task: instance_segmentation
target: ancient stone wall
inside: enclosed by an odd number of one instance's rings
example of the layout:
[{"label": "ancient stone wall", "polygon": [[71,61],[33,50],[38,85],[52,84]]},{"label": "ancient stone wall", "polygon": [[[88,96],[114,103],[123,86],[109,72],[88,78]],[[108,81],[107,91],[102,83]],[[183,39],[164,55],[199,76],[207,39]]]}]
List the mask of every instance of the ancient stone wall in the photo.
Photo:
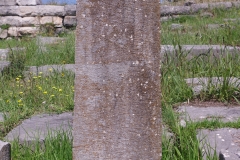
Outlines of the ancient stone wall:
[{"label": "ancient stone wall", "polygon": [[47,26],[46,25],[53,27],[54,31],[58,31],[64,28],[76,26],[76,5],[68,5],[64,6],[52,5],[42,5],[41,0],[2,0],[0,3],[0,39],[4,39],[8,37],[14,37],[26,35],[34,35],[38,34],[40,30]]},{"label": "ancient stone wall", "polygon": [[[76,17],[76,5],[67,5],[63,6],[51,5],[42,5],[41,0],[0,0],[0,39],[4,39],[8,37],[15,37],[24,35],[28,34],[35,35],[47,24],[51,24],[55,29],[56,33],[60,31],[64,28],[72,27],[76,26],[77,22]],[[166,17],[174,15],[192,14],[196,14],[201,10],[207,10],[215,8],[221,8],[228,9],[234,7],[240,7],[240,2],[220,2],[216,3],[206,3],[194,4],[186,3],[185,6],[171,6],[161,5],[161,17]]]}]

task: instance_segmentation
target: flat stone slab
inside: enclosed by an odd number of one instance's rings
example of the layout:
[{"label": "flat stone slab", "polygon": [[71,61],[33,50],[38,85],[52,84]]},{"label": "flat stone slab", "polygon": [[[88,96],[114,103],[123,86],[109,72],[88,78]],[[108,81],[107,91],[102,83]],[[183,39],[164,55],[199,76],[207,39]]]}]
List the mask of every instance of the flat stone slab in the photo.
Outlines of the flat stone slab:
[{"label": "flat stone slab", "polygon": [[53,37],[37,37],[37,44],[40,45],[52,44],[62,42],[66,40],[65,38]]},{"label": "flat stone slab", "polygon": [[48,74],[56,71],[57,72],[61,72],[65,70],[70,71],[74,73],[75,73],[75,64],[67,64],[63,65],[48,65],[37,67],[38,66],[33,66],[29,67],[28,72],[34,73],[36,74],[40,72],[41,72],[46,75],[48,75]]},{"label": "flat stone slab", "polygon": [[212,78],[206,77],[202,77],[200,78],[191,78],[185,79],[185,80],[188,85],[188,86],[192,87],[192,88],[194,95],[199,95],[202,90],[206,90],[208,85],[210,85],[216,87],[216,88],[223,85],[224,83],[228,82],[228,84],[234,87],[238,87],[240,83],[240,79],[235,77],[229,77],[225,78],[221,77],[210,77]]},{"label": "flat stone slab", "polygon": [[56,114],[44,114],[33,116],[32,117],[28,119],[23,121],[20,125],[15,128],[10,132],[9,132],[5,138],[8,141],[13,141],[14,139],[18,139],[20,143],[21,142],[30,142],[34,141],[38,139],[42,141],[45,139],[49,132],[50,130],[53,134],[59,131],[65,131],[69,132],[69,130],[71,131],[73,116],[72,112],[66,112],[68,113]]},{"label": "flat stone slab", "polygon": [[37,38],[36,42],[39,47],[39,51],[47,52],[47,50],[46,45],[53,44],[63,43],[66,39],[65,38],[53,37],[37,37]]},{"label": "flat stone slab", "polygon": [[0,60],[6,60],[9,52],[9,49],[0,49]]},{"label": "flat stone slab", "polygon": [[184,120],[190,121],[190,120],[194,122],[198,121],[202,121],[207,119],[210,120],[216,118],[217,118],[224,122],[230,122],[237,121],[240,117],[240,106],[231,107],[217,106],[209,106],[205,107],[196,105],[197,106],[189,105],[182,105],[177,108],[177,112],[181,114],[180,117],[181,120],[179,121],[186,121]]},{"label": "flat stone slab", "polygon": [[0,61],[0,72],[6,67],[10,65],[10,62],[8,61]]},{"label": "flat stone slab", "polygon": [[[213,54],[217,57],[221,54],[225,53],[234,54],[239,53],[240,49],[240,47],[225,46],[221,45],[181,45],[181,51],[184,53],[188,53],[188,58],[190,59],[194,57],[192,56],[197,56],[201,54],[208,54],[212,53]],[[176,46],[175,48],[173,45],[161,45],[161,56],[163,56],[165,54],[172,55],[170,54],[175,52],[173,51],[177,51],[180,49]]]},{"label": "flat stone slab", "polygon": [[216,152],[219,156],[219,160],[239,160],[240,158],[240,129],[226,128],[223,128],[215,130],[211,130],[203,129],[198,131],[197,137],[202,147],[206,147],[205,148],[202,153],[206,153],[206,151],[211,148],[211,152],[212,154],[214,153],[214,149],[216,149]]}]

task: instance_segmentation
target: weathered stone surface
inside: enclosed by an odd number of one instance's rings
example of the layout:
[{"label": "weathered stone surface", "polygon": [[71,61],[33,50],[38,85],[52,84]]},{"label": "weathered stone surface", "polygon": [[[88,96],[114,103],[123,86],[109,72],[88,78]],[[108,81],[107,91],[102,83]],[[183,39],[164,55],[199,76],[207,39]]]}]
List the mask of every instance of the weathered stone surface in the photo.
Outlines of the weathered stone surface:
[{"label": "weathered stone surface", "polygon": [[0,141],[0,159],[3,160],[11,160],[11,144],[7,142]]},{"label": "weathered stone surface", "polygon": [[77,17],[78,24],[76,34],[76,59],[75,101],[73,131],[73,159],[124,159],[146,159],[157,160],[161,159],[161,132],[160,84],[160,37],[159,33],[160,29],[160,23],[159,0],[145,1],[113,0],[105,0],[91,1],[87,0],[78,2]]},{"label": "weathered stone surface", "polygon": [[0,17],[0,25],[8,24],[12,26],[21,26],[21,19],[23,18],[16,16],[6,16],[4,17]]},{"label": "weathered stone surface", "polygon": [[71,71],[71,72],[75,73],[75,65],[73,64],[67,64],[63,65],[48,65],[37,67],[38,66],[33,66],[29,67],[28,72],[34,73],[38,74],[37,73],[41,72],[45,75],[47,75],[53,72],[50,71],[52,71],[61,72],[65,70],[67,71]]},{"label": "weathered stone surface", "polygon": [[[182,45],[181,47],[181,51],[184,53],[188,53],[188,58],[190,59],[201,54],[208,54],[212,53],[214,56],[218,57],[222,54],[235,54],[239,52],[240,50],[240,48],[238,47],[225,46],[217,45]],[[163,56],[165,54],[171,55],[172,54],[174,50],[179,50],[179,48],[177,47],[173,48],[175,47],[171,45],[162,45],[161,48],[161,56]]]},{"label": "weathered stone surface", "polygon": [[240,6],[240,2],[238,1],[236,2],[232,2],[232,5],[237,8],[239,8]]},{"label": "weathered stone surface", "polygon": [[16,5],[16,0],[1,0],[0,2],[0,6],[7,6]]},{"label": "weathered stone surface", "polygon": [[214,154],[214,149],[216,149],[217,156],[218,154],[219,156],[219,160],[239,160],[240,154],[240,129],[228,128],[222,128],[220,129],[212,130],[202,129],[198,131],[198,133],[197,137],[199,141],[201,146],[205,148],[205,150],[203,150],[203,154],[209,152],[207,151],[211,151],[212,155]]},{"label": "weathered stone surface", "polygon": [[39,36],[38,38],[37,36],[37,45],[39,46],[43,46],[47,44],[52,44],[61,43],[65,41],[66,39],[65,38],[53,37],[43,37]]},{"label": "weathered stone surface", "polygon": [[43,52],[47,52],[47,49],[45,45],[48,44],[52,44],[63,43],[65,40],[65,38],[53,37],[37,37],[37,41],[36,42],[39,48],[39,52],[41,53]]},{"label": "weathered stone surface", "polygon": [[[47,23],[51,23],[55,25],[55,27],[62,27],[63,19],[61,17],[53,16],[35,17],[22,17],[24,18],[17,16],[3,16],[5,17],[0,17],[0,25],[7,24],[9,24],[11,26],[18,27],[22,27],[27,26],[25,27],[36,26],[40,26]],[[68,22],[70,23],[70,19]]]},{"label": "weathered stone surface", "polygon": [[45,24],[50,23],[54,24],[55,27],[62,27],[63,25],[63,19],[61,17],[51,16],[47,16],[40,18],[40,24]]},{"label": "weathered stone surface", "polygon": [[183,25],[179,24],[171,24],[171,29],[173,30],[182,29],[183,27]]},{"label": "weathered stone surface", "polygon": [[64,6],[46,5],[38,5],[36,6],[0,6],[0,16],[18,16],[23,17],[40,16],[60,16],[60,17],[65,15]]},{"label": "weathered stone surface", "polygon": [[76,26],[77,25],[77,21],[76,16],[65,16],[64,19],[63,24],[64,22],[64,26],[69,27]]},{"label": "weathered stone surface", "polygon": [[39,26],[40,22],[40,18],[38,17],[23,17],[21,20],[21,26],[24,26],[22,27],[27,26],[25,27],[34,26]]},{"label": "weathered stone surface", "polygon": [[199,4],[195,4],[191,5],[191,12],[194,13],[199,12],[201,10],[207,10],[209,6],[208,3],[197,3]]},{"label": "weathered stone surface", "polygon": [[239,78],[231,77],[224,78],[222,77],[212,77],[210,78],[206,77],[202,77],[200,78],[191,78],[185,79],[186,83],[191,87],[193,88],[194,95],[199,95],[202,90],[206,90],[207,88],[207,86],[211,85],[211,86],[216,88],[221,86],[225,83],[228,82],[228,85],[230,85],[234,87],[236,87],[240,85],[240,81]]},{"label": "weathered stone surface", "polygon": [[7,56],[8,56],[9,50],[7,49],[0,49],[0,60],[3,61],[1,60],[6,60]]},{"label": "weathered stone surface", "polygon": [[43,114],[34,116],[29,119],[25,120],[18,126],[8,133],[5,139],[9,141],[14,141],[12,140],[17,139],[21,142],[25,142],[26,141],[31,143],[31,141],[35,141],[38,137],[41,142],[45,139],[49,132],[53,132],[54,135],[57,131],[71,131],[72,121],[72,113],[68,112],[70,113],[54,114]]},{"label": "weathered stone surface", "polygon": [[209,7],[210,9],[217,8],[228,9],[232,7],[232,2],[218,2],[214,3],[209,3]]},{"label": "weathered stone surface", "polygon": [[76,16],[76,5],[65,5],[64,8],[65,12],[65,16]]},{"label": "weathered stone surface", "polygon": [[41,3],[42,5],[41,0],[16,0],[17,4],[17,5],[22,6],[32,6],[41,5]]},{"label": "weathered stone surface", "polygon": [[37,35],[38,32],[39,34],[39,29],[40,31],[39,27],[10,27],[8,30],[8,35],[11,36],[15,37],[19,36],[28,35]]},{"label": "weathered stone surface", "polygon": [[60,16],[60,17],[65,15],[64,6],[47,5],[39,5],[37,6],[38,10],[38,13],[34,15],[36,16],[38,15],[45,16]]},{"label": "weathered stone surface", "polygon": [[6,67],[10,65],[10,62],[6,61],[0,61],[0,72]]},{"label": "weathered stone surface", "polygon": [[161,16],[174,15],[189,14],[191,10],[192,9],[188,6],[161,6]]},{"label": "weathered stone surface", "polygon": [[0,39],[4,39],[7,38],[8,34],[7,36],[8,31],[5,29],[4,30],[0,28]]},{"label": "weathered stone surface", "polygon": [[226,22],[231,22],[240,21],[240,18],[234,19],[236,18],[224,18],[226,19],[222,19]]},{"label": "weathered stone surface", "polygon": [[8,35],[12,37],[15,37],[20,36],[18,32],[18,27],[10,27],[8,30]]},{"label": "weathered stone surface", "polygon": [[208,24],[207,27],[209,29],[218,29],[224,25],[220,24]]},{"label": "weathered stone surface", "polygon": [[172,19],[172,17],[170,16],[163,16],[165,17],[161,17],[160,20],[162,22],[164,22]]},{"label": "weathered stone surface", "polygon": [[196,122],[197,121],[202,121],[207,119],[210,120],[218,118],[220,120],[224,122],[231,122],[236,121],[239,119],[240,115],[240,108],[239,106],[233,107],[214,106],[209,106],[205,107],[196,105],[192,106],[186,105],[181,105],[183,106],[179,106],[177,110],[181,114],[180,118],[181,120],[192,121]]},{"label": "weathered stone surface", "polygon": [[19,30],[18,31],[21,36],[24,35],[31,35],[36,36],[39,32],[40,29],[37,27],[19,27]]},{"label": "weathered stone surface", "polygon": [[199,15],[202,17],[207,18],[215,16],[210,12],[203,12]]}]

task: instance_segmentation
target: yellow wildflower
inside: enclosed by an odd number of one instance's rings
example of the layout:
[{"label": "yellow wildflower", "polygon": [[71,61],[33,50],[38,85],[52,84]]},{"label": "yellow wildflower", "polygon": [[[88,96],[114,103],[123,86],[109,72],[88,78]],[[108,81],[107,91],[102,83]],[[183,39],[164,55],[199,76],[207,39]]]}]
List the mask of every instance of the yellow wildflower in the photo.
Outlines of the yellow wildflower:
[{"label": "yellow wildflower", "polygon": [[54,97],[56,95],[50,95],[50,98]]},{"label": "yellow wildflower", "polygon": [[21,103],[22,101],[22,99],[20,99],[16,102]]},{"label": "yellow wildflower", "polygon": [[19,92],[19,94],[23,94],[23,92]]},{"label": "yellow wildflower", "polygon": [[47,91],[44,91],[43,94],[47,94]]},{"label": "yellow wildflower", "polygon": [[60,87],[59,92],[62,92],[62,89]]}]

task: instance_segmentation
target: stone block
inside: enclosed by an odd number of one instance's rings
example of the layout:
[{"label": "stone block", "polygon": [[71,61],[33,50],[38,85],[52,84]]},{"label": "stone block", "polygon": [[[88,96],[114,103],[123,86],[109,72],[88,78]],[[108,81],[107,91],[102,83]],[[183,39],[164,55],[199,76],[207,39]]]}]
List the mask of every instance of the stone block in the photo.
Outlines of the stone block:
[{"label": "stone block", "polygon": [[72,114],[70,111],[69,113],[55,114],[44,114],[32,116],[32,117],[26,120],[25,120],[18,126],[8,133],[6,137],[4,138],[9,141],[13,141],[14,139],[18,139],[20,143],[22,143],[26,142],[30,143],[34,142],[37,138],[41,141],[43,141],[51,131],[53,135],[50,136],[53,136],[60,131],[66,131],[64,132],[69,133],[71,132],[72,120]]},{"label": "stone block", "polygon": [[3,160],[11,160],[11,147],[10,143],[6,142],[0,141],[0,159]]},{"label": "stone block", "polygon": [[[7,30],[5,28],[4,30],[0,28],[0,39],[4,39],[7,38],[8,34],[7,35]],[[0,59],[1,59],[1,58],[0,57]]]},{"label": "stone block", "polygon": [[16,3],[17,1],[17,5],[22,6],[34,6],[42,4],[40,0],[17,0]]},{"label": "stone block", "polygon": [[218,2],[214,3],[209,3],[209,5],[210,9],[217,8],[228,9],[232,7],[232,2]]},{"label": "stone block", "polygon": [[180,24],[171,24],[171,28],[172,30],[183,29],[184,26]]},{"label": "stone block", "polygon": [[21,36],[24,35],[32,35],[36,36],[39,32],[40,28],[39,30],[39,27],[19,27],[19,30],[18,31]]},{"label": "stone block", "polygon": [[9,66],[10,64],[10,62],[8,61],[0,61],[0,72],[4,70],[3,69]]},{"label": "stone block", "polygon": [[40,19],[37,17],[22,17],[24,18],[17,16],[3,16],[5,17],[0,17],[0,25],[9,24],[11,26],[19,27],[28,26],[28,27],[31,26],[39,25],[40,23]]},{"label": "stone block", "polygon": [[8,35],[14,37],[16,37],[26,35],[35,35],[40,32],[38,31],[40,30],[39,27],[10,27],[8,30]]},{"label": "stone block", "polygon": [[8,30],[8,35],[12,37],[16,37],[21,35],[18,35],[18,31],[17,27],[10,27]]},{"label": "stone block", "polygon": [[3,16],[5,17],[0,17],[0,25],[10,24],[8,25],[12,26],[21,26],[21,20],[22,18],[18,16]]},{"label": "stone block", "polygon": [[41,18],[40,19],[40,23],[41,25],[45,24],[50,23],[54,24],[55,27],[62,27],[63,25],[63,19],[61,17],[51,16],[46,16]]},{"label": "stone block", "polygon": [[201,148],[204,148],[203,152],[204,153],[202,154],[206,156],[202,159],[207,159],[206,154],[210,152],[211,155],[214,155],[215,150],[219,160],[239,160],[240,154],[240,129],[230,128],[221,128],[219,129],[212,130],[208,129],[202,129],[198,130],[198,132],[197,137]]},{"label": "stone block", "polygon": [[232,2],[232,5],[237,8],[240,8],[240,1],[236,1],[238,2]]},{"label": "stone block", "polygon": [[76,16],[76,5],[65,5],[64,8],[65,12],[65,16]]},{"label": "stone block", "polygon": [[239,106],[232,107],[216,105],[216,104],[211,106],[211,104],[207,104],[209,105],[206,107],[201,106],[200,104],[189,105],[185,104],[187,105],[179,106],[177,109],[180,115],[179,119],[182,120],[190,121],[194,122],[198,122],[206,120],[211,120],[218,119],[223,122],[236,122],[239,118],[240,113],[240,109]]},{"label": "stone block", "polygon": [[208,3],[202,3],[198,4],[195,4],[191,5],[191,12],[194,13],[199,12],[201,10],[207,10],[209,6]]},{"label": "stone block", "polygon": [[18,10],[19,6],[0,6],[0,16],[18,16],[19,15]]},{"label": "stone block", "polygon": [[16,5],[16,0],[1,0],[0,2],[0,6],[7,6]]},{"label": "stone block", "polygon": [[23,17],[40,16],[63,16],[65,15],[64,6],[45,5],[44,5],[39,5],[35,6],[0,6],[0,16],[18,16]]},{"label": "stone block", "polygon": [[37,7],[38,13],[36,14],[33,14],[33,16],[36,15],[35,16],[39,15],[44,16],[63,16],[65,15],[64,6],[47,5],[38,5]]},{"label": "stone block", "polygon": [[64,26],[68,27],[72,27],[77,25],[77,21],[76,16],[65,16],[64,19],[63,24],[64,22]]},{"label": "stone block", "polygon": [[39,26],[40,24],[40,17],[23,17],[21,20],[21,26],[23,26],[24,28],[24,26],[28,27],[33,26],[31,27],[35,26]]},{"label": "stone block", "polygon": [[210,9],[217,8],[228,9],[232,7],[232,2],[218,2],[214,3],[209,3],[209,7]]},{"label": "stone block", "polygon": [[191,7],[189,6],[168,6],[164,5],[166,6],[161,6],[161,16],[174,15],[189,14],[191,10]]}]

